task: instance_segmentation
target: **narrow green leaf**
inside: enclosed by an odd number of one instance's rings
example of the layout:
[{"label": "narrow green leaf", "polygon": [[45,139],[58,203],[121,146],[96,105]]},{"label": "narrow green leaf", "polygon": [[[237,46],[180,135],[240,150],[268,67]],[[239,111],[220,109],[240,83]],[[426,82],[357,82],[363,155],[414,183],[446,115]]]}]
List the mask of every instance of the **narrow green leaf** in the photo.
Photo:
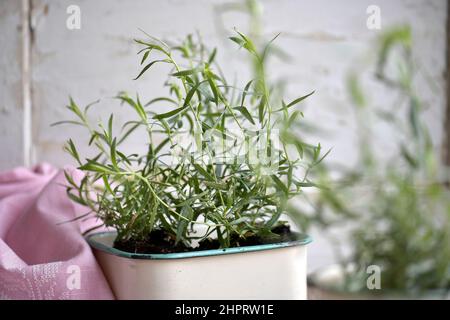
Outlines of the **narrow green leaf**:
[{"label": "narrow green leaf", "polygon": [[137,80],[139,78],[152,66],[157,63],[162,62],[166,62],[168,61],[163,59],[161,60],[155,60],[146,65],[138,75],[137,77],[132,80]]},{"label": "narrow green leaf", "polygon": [[145,124],[147,121],[147,115],[144,108],[141,103],[139,97],[139,95],[137,95],[136,100],[136,104],[137,110],[141,118],[144,122]]},{"label": "narrow green leaf", "polygon": [[164,139],[154,150],[154,154],[156,154],[157,155],[161,149],[171,140],[168,138]]},{"label": "narrow green leaf", "polygon": [[331,147],[320,159],[313,164],[313,165],[317,165],[321,163],[330,153],[332,151]]},{"label": "narrow green leaf", "polygon": [[261,57],[263,61],[265,60],[270,49],[273,42],[279,37],[281,33],[279,33],[275,35],[265,46],[262,54]]},{"label": "narrow green leaf", "polygon": [[312,92],[308,94],[298,98],[294,100],[285,107],[289,108],[297,104],[307,98],[315,93],[315,91],[312,91]]},{"label": "narrow green leaf", "polygon": [[266,100],[265,96],[262,96],[260,102],[258,106],[258,110],[259,122],[262,123],[264,119],[264,114],[265,110]]},{"label": "narrow green leaf", "polygon": [[245,102],[245,99],[249,91],[250,87],[254,80],[255,79],[253,79],[249,81],[244,88],[244,90],[242,94],[241,105],[242,106],[244,106]]},{"label": "narrow green leaf", "polygon": [[182,107],[175,109],[171,111],[153,116],[154,119],[158,119],[158,120],[171,117],[176,115],[187,108],[187,105],[183,105]]},{"label": "narrow green leaf", "polygon": [[77,105],[72,98],[73,97],[69,97],[70,104],[66,107],[78,116],[82,121],[83,122],[85,122],[84,114],[81,111]]},{"label": "narrow green leaf", "polygon": [[200,71],[201,71],[201,69],[196,68],[192,69],[184,70],[170,74],[175,77],[183,77],[197,73]]},{"label": "narrow green leaf", "polygon": [[200,174],[208,180],[212,182],[215,182],[214,179],[211,174],[206,171],[203,167],[195,163],[192,163],[195,168],[199,171]]},{"label": "narrow green leaf", "polygon": [[299,187],[318,187],[315,183],[307,181],[308,182],[304,182],[294,181],[294,184],[298,186]]},{"label": "narrow green leaf", "polygon": [[296,121],[299,116],[303,116],[303,113],[301,111],[297,110],[295,110],[290,116],[288,120],[288,128],[292,126]]},{"label": "narrow green leaf", "polygon": [[126,103],[132,107],[133,107],[140,117],[145,124],[147,121],[147,115],[145,111],[138,98],[136,102],[127,95],[128,94],[123,93],[116,97]]},{"label": "narrow green leaf", "polygon": [[279,219],[281,215],[284,212],[281,210],[277,210],[275,214],[273,214],[271,218],[265,225],[266,228],[268,229],[272,229],[272,228]]},{"label": "narrow green leaf", "polygon": [[75,146],[71,138],[70,140],[69,138],[68,143],[68,147],[66,149],[75,159],[80,165],[81,163],[80,158]]},{"label": "narrow green leaf", "polygon": [[140,63],[141,65],[145,62],[149,55],[151,51],[151,49],[150,49],[148,50],[144,53],[144,54]]},{"label": "narrow green leaf", "polygon": [[110,194],[113,195],[115,194],[112,189],[109,182],[108,181],[107,177],[106,176],[102,176],[102,179],[105,187]]},{"label": "narrow green leaf", "polygon": [[288,180],[287,187],[290,188],[292,184],[293,176],[293,167],[291,164],[288,169],[287,176]]},{"label": "narrow green leaf", "polygon": [[407,149],[405,145],[402,145],[401,148],[401,154],[403,157],[411,167],[416,168],[417,168],[418,164],[418,162],[417,161]]},{"label": "narrow green leaf", "polygon": [[239,218],[235,220],[231,221],[230,225],[237,225],[243,223],[244,223],[250,219],[247,217],[242,217],[240,218]]},{"label": "narrow green leaf", "polygon": [[235,30],[239,35],[242,38],[243,42],[243,47],[248,51],[251,53],[256,54],[256,48],[252,41],[246,36],[242,33],[236,30]]},{"label": "narrow green leaf", "polygon": [[89,162],[79,167],[78,169],[86,171],[91,171],[100,173],[104,173],[111,174],[115,172],[110,168],[106,166],[96,162]]},{"label": "narrow green leaf", "polygon": [[179,103],[174,100],[170,98],[166,97],[157,97],[159,98],[155,98],[146,103],[144,106],[148,106],[152,104],[160,101],[164,101],[172,103],[176,105],[179,105],[177,104]]},{"label": "narrow green leaf", "polygon": [[275,111],[273,112],[278,112],[283,110],[288,109],[293,106],[299,103],[304,100],[316,92],[314,91],[312,91],[312,92],[304,96],[298,98],[294,100],[285,106],[285,108],[282,108],[278,109]]},{"label": "narrow green leaf", "polygon": [[348,76],[347,81],[347,85],[350,96],[354,104],[359,107],[364,107],[366,104],[366,99],[357,76],[355,73],[352,73]]},{"label": "narrow green leaf", "polygon": [[288,195],[289,191],[285,184],[275,175],[271,175],[272,180],[273,180],[278,188],[282,190],[285,195]]},{"label": "narrow green leaf", "polygon": [[227,190],[229,189],[227,184],[225,183],[212,182],[210,181],[206,181],[204,182],[207,186],[222,190]]},{"label": "narrow green leaf", "polygon": [[65,170],[64,169],[64,174],[67,181],[67,183],[68,181],[71,186],[72,184],[72,186],[77,188],[78,186],[74,181],[71,175]]},{"label": "narrow green leaf", "polygon": [[303,144],[298,141],[295,141],[294,144],[301,159],[304,155],[304,151]]},{"label": "narrow green leaf", "polygon": [[191,220],[193,215],[193,211],[191,207],[189,206],[184,206],[181,210],[181,216],[185,217],[187,219],[180,219],[178,225],[176,235],[176,243],[178,243],[184,236],[189,222],[186,220]]},{"label": "narrow green leaf", "polygon": [[116,138],[114,138],[111,145],[110,151],[111,161],[113,166],[118,170],[118,166],[116,154]]},{"label": "narrow green leaf", "polygon": [[119,145],[124,141],[126,140],[128,136],[138,128],[142,123],[139,122],[135,124],[122,135],[117,144],[118,145]]},{"label": "narrow green leaf", "polygon": [[[118,154],[120,158],[129,165],[131,165],[131,162],[129,160],[123,153],[116,150],[117,156]],[[136,156],[136,157],[139,155],[135,154],[133,154],[128,157]]]},{"label": "narrow green leaf", "polygon": [[113,114],[111,114],[108,121],[108,135],[109,139],[111,139],[113,135]]},{"label": "narrow green leaf", "polygon": [[236,43],[241,47],[242,47],[246,44],[245,43],[242,39],[238,37],[232,36],[233,37],[229,37],[229,39]]},{"label": "narrow green leaf", "polygon": [[94,141],[97,137],[98,136],[96,131],[95,130],[92,134],[88,143],[89,146],[91,146]]},{"label": "narrow green leaf", "polygon": [[214,48],[208,59],[208,64],[210,64],[214,61],[217,51],[217,50],[218,49]]},{"label": "narrow green leaf", "polygon": [[239,106],[241,107],[237,107],[233,108],[233,109],[238,111],[249,121],[254,125],[255,125],[255,123],[250,113],[246,107],[244,106]]},{"label": "narrow green leaf", "polygon": [[142,40],[135,39],[134,41],[139,44],[145,45],[148,49],[151,49],[159,51],[165,54],[168,52],[162,47],[158,45],[142,41]]},{"label": "narrow green leaf", "polygon": [[50,125],[51,127],[63,124],[68,124],[84,126],[84,124],[80,122],[76,121],[69,120],[65,120],[63,121],[59,121],[55,122]]},{"label": "narrow green leaf", "polygon": [[71,190],[72,189],[67,189],[66,192],[67,196],[73,201],[76,203],[86,206],[89,205],[83,199],[79,197],[74,195],[74,194],[70,192]]},{"label": "narrow green leaf", "polygon": [[214,101],[217,106],[219,102],[219,92],[217,87],[215,83],[209,75],[209,73],[208,72],[208,76],[207,80],[208,82],[214,97]]},{"label": "narrow green leaf", "polygon": [[420,128],[419,113],[419,107],[420,105],[418,99],[411,99],[409,111],[409,118],[410,126],[414,135],[416,139],[419,135]]},{"label": "narrow green leaf", "polygon": [[205,80],[198,83],[190,90],[186,96],[183,107],[187,107],[189,104],[192,98],[198,89],[200,85],[206,82],[206,80]]}]

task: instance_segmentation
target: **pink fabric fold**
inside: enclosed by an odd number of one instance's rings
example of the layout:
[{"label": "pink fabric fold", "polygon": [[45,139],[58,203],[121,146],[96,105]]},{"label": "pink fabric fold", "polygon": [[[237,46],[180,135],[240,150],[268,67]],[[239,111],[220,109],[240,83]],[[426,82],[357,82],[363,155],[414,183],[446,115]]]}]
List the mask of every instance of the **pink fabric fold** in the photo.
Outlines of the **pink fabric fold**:
[{"label": "pink fabric fold", "polygon": [[[47,164],[42,164],[30,169],[20,167],[10,171],[0,173],[0,299],[114,299],[113,295],[105,278],[89,246],[82,235],[83,231],[98,223],[95,219],[69,221],[87,212],[87,208],[75,204],[67,197],[64,185],[66,184],[63,170],[59,170]],[[76,178],[81,176],[80,172],[72,168],[65,168]]]}]

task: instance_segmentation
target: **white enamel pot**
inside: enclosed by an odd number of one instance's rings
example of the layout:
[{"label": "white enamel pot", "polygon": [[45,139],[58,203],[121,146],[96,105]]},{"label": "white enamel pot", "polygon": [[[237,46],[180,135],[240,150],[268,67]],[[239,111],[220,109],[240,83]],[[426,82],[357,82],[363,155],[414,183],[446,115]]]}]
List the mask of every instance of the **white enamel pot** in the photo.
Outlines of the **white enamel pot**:
[{"label": "white enamel pot", "polygon": [[221,299],[307,299],[307,293],[307,250],[306,245],[311,242],[311,237],[299,233],[296,241],[223,249],[164,254],[137,254],[125,252],[113,248],[113,244],[116,234],[112,232],[103,232],[89,235],[86,239],[92,247],[95,255],[117,299]]}]

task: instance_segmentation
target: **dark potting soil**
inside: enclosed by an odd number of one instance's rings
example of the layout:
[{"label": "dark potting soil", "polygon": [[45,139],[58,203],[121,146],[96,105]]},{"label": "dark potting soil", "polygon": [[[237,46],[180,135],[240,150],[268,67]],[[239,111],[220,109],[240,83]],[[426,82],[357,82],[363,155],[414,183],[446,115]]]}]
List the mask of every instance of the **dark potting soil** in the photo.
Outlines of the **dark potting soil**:
[{"label": "dark potting soil", "polygon": [[[137,241],[132,239],[127,241],[115,241],[114,248],[127,252],[138,253],[170,253],[187,252],[205,250],[220,249],[220,244],[218,240],[210,238],[200,241],[198,246],[194,248],[188,247],[180,243],[176,244],[174,236],[162,230],[153,230],[146,239]],[[289,225],[280,225],[271,230],[272,233],[264,236],[252,235],[244,239],[237,236],[232,237],[230,247],[234,247],[251,246],[265,244],[277,243],[296,240],[296,234],[291,231]]]}]

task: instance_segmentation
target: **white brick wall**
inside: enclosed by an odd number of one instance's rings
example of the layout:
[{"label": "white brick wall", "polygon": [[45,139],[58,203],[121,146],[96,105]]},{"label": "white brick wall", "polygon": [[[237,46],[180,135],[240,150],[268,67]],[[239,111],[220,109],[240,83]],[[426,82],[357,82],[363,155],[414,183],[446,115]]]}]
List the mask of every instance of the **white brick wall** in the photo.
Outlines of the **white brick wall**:
[{"label": "white brick wall", "polygon": [[[157,67],[140,81],[131,80],[139,70],[136,48],[131,38],[141,36],[138,27],[155,36],[167,39],[180,39],[190,32],[199,31],[207,42],[221,47],[219,59],[227,63],[229,75],[247,79],[249,72],[240,60],[244,55],[228,42],[220,40],[225,37],[217,27],[220,23],[213,7],[226,1],[186,0],[135,0],[131,1],[109,0],[30,0],[32,10],[31,77],[32,127],[28,134],[32,139],[32,163],[46,161],[60,166],[71,160],[62,152],[62,144],[70,136],[83,137],[77,127],[51,128],[49,124],[66,118],[68,114],[64,107],[70,94],[82,105],[104,97],[95,116],[115,111],[121,120],[129,118],[129,112],[107,97],[112,97],[119,91],[139,92],[144,101],[163,92],[164,67]],[[341,0],[337,1],[321,0],[262,0],[265,9],[264,24],[266,37],[282,31],[278,44],[292,54],[293,60],[290,64],[274,60],[269,70],[274,78],[285,77],[291,81],[287,89],[292,97],[316,90],[316,94],[304,104],[306,117],[319,123],[333,132],[320,138],[324,146],[334,148],[328,160],[349,163],[354,159],[353,147],[356,138],[352,130],[354,126],[344,87],[344,78],[349,68],[364,60],[378,32],[366,28],[366,7],[374,3],[381,8],[382,30],[391,25],[408,23],[413,27],[415,55],[422,72],[433,86],[424,86],[421,94],[429,108],[426,117],[432,128],[432,136],[437,147],[442,144],[445,101],[444,71],[445,65],[447,1],[443,0]],[[1,0],[0,9],[0,169],[6,169],[24,163],[23,109],[21,79],[21,1]],[[72,3],[81,7],[81,30],[66,29],[67,8]],[[226,32],[235,27],[247,31],[247,20],[243,14],[227,13],[224,17]],[[373,84],[368,89],[379,106],[388,105],[391,97],[377,94],[379,86]],[[381,127],[380,143],[388,150],[390,132]],[[316,256],[315,265],[320,265],[321,257],[328,256],[329,251],[314,250]],[[140,141],[134,140],[129,147],[134,148]]]}]

